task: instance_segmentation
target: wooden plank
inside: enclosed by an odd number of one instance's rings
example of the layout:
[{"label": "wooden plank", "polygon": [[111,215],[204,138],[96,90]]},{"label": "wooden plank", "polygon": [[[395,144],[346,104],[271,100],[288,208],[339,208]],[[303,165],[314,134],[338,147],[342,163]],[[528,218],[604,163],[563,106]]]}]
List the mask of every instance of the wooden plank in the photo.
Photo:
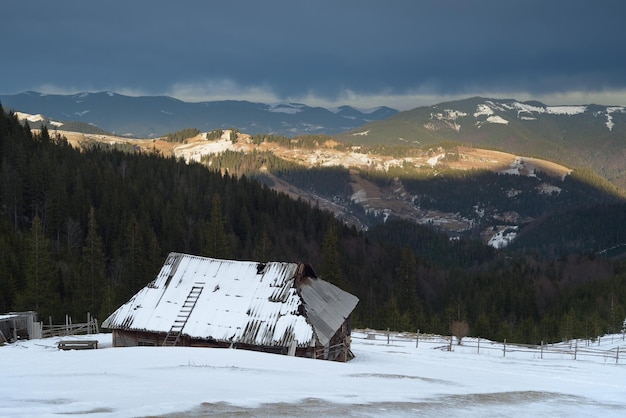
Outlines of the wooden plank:
[{"label": "wooden plank", "polygon": [[63,350],[73,350],[94,349],[98,348],[98,340],[67,340],[58,342],[58,349]]}]

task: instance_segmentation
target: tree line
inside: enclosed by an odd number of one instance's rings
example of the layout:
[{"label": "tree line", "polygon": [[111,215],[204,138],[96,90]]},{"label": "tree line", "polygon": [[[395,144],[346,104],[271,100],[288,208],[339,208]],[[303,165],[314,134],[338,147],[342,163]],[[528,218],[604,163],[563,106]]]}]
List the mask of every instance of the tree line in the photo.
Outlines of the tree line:
[{"label": "tree line", "polygon": [[199,130],[195,128],[186,128],[188,129],[179,130],[175,132],[166,134],[163,138],[165,141],[178,143],[182,143],[189,139],[194,137],[200,134]]}]

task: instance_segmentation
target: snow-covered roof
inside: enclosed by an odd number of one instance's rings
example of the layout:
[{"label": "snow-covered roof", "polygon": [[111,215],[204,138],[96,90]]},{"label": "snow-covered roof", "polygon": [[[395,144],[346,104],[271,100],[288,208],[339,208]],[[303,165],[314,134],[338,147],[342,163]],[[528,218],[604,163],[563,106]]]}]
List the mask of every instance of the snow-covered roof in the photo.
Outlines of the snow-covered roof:
[{"label": "snow-covered roof", "polygon": [[168,333],[181,312],[194,286],[200,292],[181,334],[194,338],[262,346],[290,346],[294,340],[298,346],[313,346],[317,340],[325,346],[359,302],[358,298],[316,277],[311,268],[297,263],[275,262],[262,263],[247,261],[222,260],[177,253],[170,253],[156,279],[141,290],[103,322],[102,326],[106,328]]}]

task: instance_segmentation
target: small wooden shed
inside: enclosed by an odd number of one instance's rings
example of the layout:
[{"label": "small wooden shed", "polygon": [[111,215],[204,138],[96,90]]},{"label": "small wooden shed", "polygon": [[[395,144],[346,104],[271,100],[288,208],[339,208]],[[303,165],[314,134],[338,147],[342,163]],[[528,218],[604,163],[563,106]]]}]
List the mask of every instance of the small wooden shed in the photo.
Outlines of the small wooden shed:
[{"label": "small wooden shed", "polygon": [[42,338],[42,323],[37,321],[37,313],[33,311],[27,311],[25,312],[13,312],[4,314],[0,314],[0,344],[4,344],[6,342],[13,342],[19,339],[35,339]]},{"label": "small wooden shed", "polygon": [[236,261],[216,259],[178,253],[170,253],[157,277],[105,320],[101,326],[113,330],[113,347],[148,345],[153,346],[176,346],[228,347],[331,360],[346,361],[353,357],[350,348],[350,316],[359,301],[357,297],[317,277],[310,265],[301,263]]}]

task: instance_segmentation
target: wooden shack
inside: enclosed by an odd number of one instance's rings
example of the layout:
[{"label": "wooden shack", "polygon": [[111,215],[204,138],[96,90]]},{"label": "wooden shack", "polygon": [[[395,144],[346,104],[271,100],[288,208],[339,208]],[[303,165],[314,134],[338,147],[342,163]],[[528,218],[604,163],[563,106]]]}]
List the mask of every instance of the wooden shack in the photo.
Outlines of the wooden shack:
[{"label": "wooden shack", "polygon": [[330,360],[347,361],[353,357],[350,348],[350,317],[359,299],[330,283],[318,278],[310,265],[301,263],[236,261],[209,258],[177,253],[170,253],[156,278],[119,308],[102,323],[102,327],[113,330],[113,347],[149,345],[154,346],[182,346],[227,347]]},{"label": "wooden shack", "polygon": [[4,314],[0,314],[0,344],[12,342],[22,339],[36,339],[42,337],[42,323],[37,321],[37,313],[33,311],[27,311],[25,312],[12,312]]}]

